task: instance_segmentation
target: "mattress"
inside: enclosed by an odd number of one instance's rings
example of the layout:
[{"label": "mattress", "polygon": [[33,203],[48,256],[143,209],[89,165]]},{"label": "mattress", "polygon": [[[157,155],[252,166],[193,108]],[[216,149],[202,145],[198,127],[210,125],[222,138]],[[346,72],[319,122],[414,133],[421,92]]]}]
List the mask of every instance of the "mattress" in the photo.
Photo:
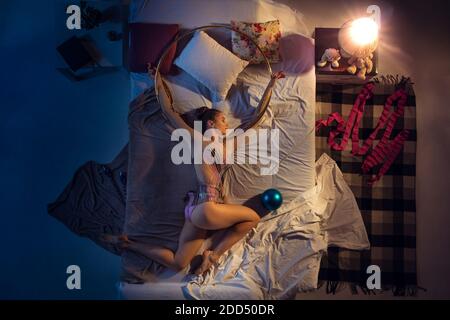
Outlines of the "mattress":
[{"label": "mattress", "polygon": [[[121,283],[119,287],[121,298],[128,299],[225,299],[234,300],[257,299],[282,299],[293,298],[298,291],[308,291],[316,289],[321,258],[329,243],[329,238],[335,239],[341,236],[339,246],[351,250],[360,250],[369,249],[370,245],[363,221],[354,196],[336,163],[328,155],[324,154],[315,162],[315,187],[299,195],[292,201],[285,204],[275,212],[263,218],[254,232],[234,245],[219,261],[219,265],[203,276],[175,274],[168,271],[155,282],[142,284]],[[342,224],[345,220],[346,232],[342,233]]]},{"label": "mattress", "polygon": [[[268,112],[261,126],[280,129],[280,160],[277,175],[261,176],[254,166],[244,164],[231,166],[224,176],[224,194],[229,202],[249,205],[258,211],[257,195],[269,188],[278,188],[282,193],[286,206],[315,186],[315,166],[314,127],[315,91],[314,51],[313,40],[302,34],[301,15],[291,10],[286,6],[266,1],[195,1],[173,1],[157,2],[133,1],[130,20],[136,22],[179,23],[183,29],[214,23],[228,23],[232,19],[247,21],[263,21],[279,19],[282,27],[281,50],[282,62],[272,65],[273,71],[285,71],[286,78],[278,81],[274,89]],[[248,67],[240,74],[225,101],[218,103],[213,102],[207,89],[183,71],[167,78],[173,92],[175,106],[181,113],[205,105],[226,112],[231,127],[249,119],[253,114],[270,77],[263,65],[253,65]],[[186,289],[192,298],[202,298],[201,289],[195,293],[195,285],[187,286],[192,280],[186,274],[186,270],[177,274],[169,270],[154,269],[156,276],[147,280],[150,284],[140,284],[122,283],[119,287],[124,298],[135,297],[140,292],[143,298],[157,298],[163,287],[167,288],[167,294],[175,298],[188,297]],[[234,283],[229,290],[223,288],[220,293],[221,298],[243,297],[247,299],[260,298],[265,296],[258,287],[239,286]],[[131,98],[135,97],[153,84],[146,74],[131,73]],[[142,199],[132,204],[142,203],[142,207],[136,208],[136,214],[142,216],[146,210],[151,210],[151,199]],[[125,254],[122,258],[124,267],[131,273],[136,259],[130,261]],[[144,221],[145,219],[133,219],[133,209],[127,204],[127,221]],[[128,184],[130,193],[140,189],[137,185],[130,187],[131,172]],[[145,232],[145,225],[134,223],[141,233]],[[312,288],[317,284],[311,276],[307,287]],[[323,241],[317,248],[316,255],[326,246]],[[277,225],[261,222],[261,228]],[[230,254],[227,261],[236,262]],[[283,291],[276,296],[281,297],[288,293]],[[133,230],[128,223],[124,230]],[[139,278],[140,271],[133,273]],[[208,246],[207,240],[201,250]],[[318,273],[318,264],[313,271]],[[140,176],[138,180],[144,180],[145,176]],[[228,277],[222,275],[222,280]]]},{"label": "mattress", "polygon": [[[90,161],[79,170],[55,203],[49,205],[49,212],[63,222],[75,233],[89,238],[113,253],[122,254],[122,281],[118,287],[121,299],[282,299],[295,296],[297,290],[304,291],[316,288],[321,256],[328,246],[335,245],[352,250],[361,250],[369,247],[366,231],[355,199],[335,162],[325,154],[314,163],[314,101],[315,91],[313,51],[312,40],[292,30],[282,38],[283,62],[272,66],[275,71],[284,70],[288,77],[277,82],[271,102],[259,127],[275,128],[280,130],[280,159],[278,173],[262,177],[256,167],[235,164],[224,175],[224,194],[230,202],[241,203],[258,197],[259,193],[269,186],[278,188],[285,198],[282,207],[264,215],[258,225],[220,258],[219,264],[208,271],[205,276],[195,277],[189,274],[189,266],[177,274],[155,262],[148,253],[148,244],[158,244],[175,251],[178,245],[178,237],[184,222],[182,197],[197,185],[194,167],[188,164],[176,165],[171,161],[171,151],[175,143],[171,139],[172,127],[163,114],[152,89],[146,91],[130,103],[128,122],[130,131],[129,143],[110,164],[101,164]],[[223,109],[237,123],[252,115],[269,75],[262,66],[251,66],[241,73],[225,102],[211,107]],[[287,7],[266,1],[229,1],[232,9],[240,19],[251,21],[262,12],[266,19],[279,18],[283,23],[294,21],[295,12],[287,11]],[[168,79],[175,92],[176,107],[191,109],[211,102],[207,91],[186,74],[181,73]],[[177,3],[186,10],[177,19],[194,16],[199,24],[205,24],[196,11],[209,12],[208,19],[214,19],[213,11],[217,10],[218,19],[230,19],[222,14],[227,11],[222,1],[183,1],[167,1],[167,8],[160,2],[148,2],[152,10],[146,14],[163,17],[163,11]],[[139,249],[121,251],[103,237],[105,232],[113,234],[125,233],[139,245]],[[133,96],[153,85],[145,75],[132,74]],[[210,247],[212,239],[208,237],[197,254]],[[295,25],[287,23],[285,27],[295,29]],[[243,11],[249,13],[247,20],[243,15]]]},{"label": "mattress", "polygon": [[[195,300],[195,297],[191,295],[187,287],[188,281],[182,282],[165,282],[161,281],[155,283],[133,284],[122,282],[118,284],[119,299],[128,300]],[[221,289],[221,299],[228,300],[255,300],[259,299],[259,296],[253,293],[245,287],[233,286],[229,286]]]},{"label": "mattress", "polygon": [[[295,198],[298,194],[312,188],[314,184],[314,172],[315,150],[314,146],[315,96],[314,46],[313,40],[301,34],[295,33],[296,28],[291,25],[285,27],[292,31],[283,34],[280,45],[282,62],[272,65],[273,71],[285,71],[286,78],[278,81],[273,91],[271,100],[272,110],[277,113],[275,126],[282,131],[280,141],[289,143],[281,146],[279,173],[275,180],[268,176],[254,184],[257,189],[247,189],[248,181],[242,180],[235,184],[236,188],[228,193],[231,203],[243,203],[249,199],[251,195],[262,192],[269,187],[278,187],[284,191],[285,200],[289,201]],[[249,65],[239,76],[229,93],[226,100],[218,103],[214,102],[208,90],[188,74],[181,69],[177,75],[165,77],[172,90],[175,108],[182,113],[204,106],[216,108],[226,113],[230,128],[236,127],[243,121],[248,121],[252,116],[270,77],[264,65]],[[177,1],[168,1],[168,7],[153,3],[134,17],[133,21],[148,22],[180,23],[187,27],[194,27],[202,24],[201,20],[186,18],[194,11],[195,3],[183,17],[175,15],[161,16],[157,12],[172,12],[169,7]],[[153,81],[146,74],[130,73],[132,99],[146,89],[153,86]],[[205,10],[211,4],[210,12],[221,12],[221,16],[208,15],[209,22],[229,22],[230,16],[226,18],[222,11],[215,11],[219,5],[215,0],[201,7]],[[239,177],[243,167],[233,166],[229,176]],[[235,5],[240,5],[239,9],[246,11],[241,1],[231,1]],[[268,19],[274,15],[261,15]],[[260,1],[264,6],[269,4],[265,1]],[[249,1],[252,6],[259,2]],[[284,19],[286,15],[284,10],[281,14]],[[247,165],[246,170],[252,170]]]}]

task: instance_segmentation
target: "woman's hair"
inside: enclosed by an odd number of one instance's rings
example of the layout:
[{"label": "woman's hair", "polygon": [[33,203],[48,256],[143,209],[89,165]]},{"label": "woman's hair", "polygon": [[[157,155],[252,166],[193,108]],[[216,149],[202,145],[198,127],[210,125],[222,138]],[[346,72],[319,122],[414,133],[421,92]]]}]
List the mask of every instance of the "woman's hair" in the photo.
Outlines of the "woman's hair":
[{"label": "woman's hair", "polygon": [[191,111],[186,113],[182,116],[186,123],[193,128],[194,128],[194,121],[201,121],[202,123],[202,133],[203,135],[208,128],[206,123],[210,120],[215,121],[216,116],[221,113],[221,111],[204,106]]}]

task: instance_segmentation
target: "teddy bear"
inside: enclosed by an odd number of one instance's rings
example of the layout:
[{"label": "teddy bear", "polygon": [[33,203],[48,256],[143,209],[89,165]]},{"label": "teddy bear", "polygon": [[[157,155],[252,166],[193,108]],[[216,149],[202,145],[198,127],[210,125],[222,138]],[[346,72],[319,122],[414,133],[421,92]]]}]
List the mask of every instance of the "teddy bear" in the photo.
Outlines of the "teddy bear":
[{"label": "teddy bear", "polygon": [[341,57],[339,50],[332,48],[327,48],[321,58],[321,60],[317,62],[317,66],[322,68],[326,66],[329,63],[331,63],[331,67],[334,68],[338,68],[339,66],[339,61]]},{"label": "teddy bear", "polygon": [[349,59],[348,62],[349,66],[346,70],[351,74],[357,74],[357,77],[361,79],[361,80],[365,80],[366,78],[366,74],[368,74],[372,72],[373,66],[372,57],[373,59],[373,55],[371,52],[368,56],[364,57],[358,57],[354,56]]}]

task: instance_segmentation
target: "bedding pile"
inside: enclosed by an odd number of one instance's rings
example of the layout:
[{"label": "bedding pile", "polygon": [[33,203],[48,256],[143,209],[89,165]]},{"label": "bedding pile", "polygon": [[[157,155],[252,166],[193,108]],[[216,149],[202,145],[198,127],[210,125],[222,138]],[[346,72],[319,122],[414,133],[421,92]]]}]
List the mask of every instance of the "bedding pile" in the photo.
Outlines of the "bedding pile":
[{"label": "bedding pile", "polygon": [[315,164],[315,187],[299,195],[295,199],[281,207],[264,218],[247,238],[234,245],[219,261],[219,266],[213,269],[204,277],[195,277],[189,280],[184,288],[186,293],[195,299],[286,299],[295,297],[297,291],[309,291],[317,288],[318,275],[321,258],[329,245],[334,245],[353,250],[368,250],[370,246],[360,213],[354,197],[336,163],[324,153]]},{"label": "bedding pile", "polygon": [[[378,173],[380,165],[376,166],[366,175],[362,175],[361,165],[365,159],[351,154],[351,143],[343,152],[330,150],[327,141],[331,128],[324,128],[318,131],[316,138],[316,154],[328,153],[341,169],[347,182],[355,196],[363,217],[371,245],[371,251],[355,252],[336,247],[329,248],[327,256],[323,259],[319,277],[322,283],[326,282],[328,292],[333,293],[348,283],[353,292],[360,290],[367,293],[366,280],[369,276],[366,271],[370,265],[378,265],[381,270],[381,284],[384,289],[392,289],[395,295],[414,295],[417,290],[416,265],[416,215],[415,192],[416,156],[416,102],[412,84],[406,84],[407,100],[402,117],[397,120],[391,135],[391,139],[405,129],[409,131],[409,136],[404,145],[402,150],[386,174],[371,187],[369,183],[372,176]],[[316,119],[326,119],[329,114],[336,112],[341,114],[347,119],[357,95],[360,93],[362,86],[348,86],[318,84],[317,88],[316,109]],[[360,123],[359,138],[364,141],[370,136],[381,115],[387,98],[395,91],[399,81],[392,77],[388,77],[375,85],[374,96],[368,100]],[[381,129],[374,141],[373,148],[378,144],[385,130]]]},{"label": "bedding pile", "polygon": [[71,180],[56,200],[48,205],[47,210],[50,215],[60,221],[71,231],[80,236],[85,237],[93,241],[98,245],[116,255],[120,255],[120,249],[104,239],[101,235],[108,234],[119,235],[123,233],[125,219],[126,191],[128,164],[128,144],[126,144],[114,159],[109,164],[103,164],[93,161],[88,161],[77,170]]}]

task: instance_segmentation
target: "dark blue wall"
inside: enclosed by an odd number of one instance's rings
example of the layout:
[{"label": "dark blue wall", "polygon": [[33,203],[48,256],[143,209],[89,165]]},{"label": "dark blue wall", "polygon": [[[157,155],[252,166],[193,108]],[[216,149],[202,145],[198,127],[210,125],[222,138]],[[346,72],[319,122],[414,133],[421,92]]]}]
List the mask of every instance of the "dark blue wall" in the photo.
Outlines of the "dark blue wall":
[{"label": "dark blue wall", "polygon": [[[56,71],[56,31],[64,26],[56,25],[56,1],[11,1],[0,1],[0,106],[1,110],[0,125],[0,198],[1,226],[0,299],[97,298],[116,298],[116,286],[120,273],[120,259],[98,247],[87,239],[79,238],[47,214],[46,205],[58,196],[79,166],[90,159],[108,163],[127,141],[128,137],[126,118],[128,106],[129,90],[128,75],[123,71],[77,83],[71,82]],[[66,287],[66,267],[72,264],[80,265],[82,273],[82,290],[69,291]]]}]

